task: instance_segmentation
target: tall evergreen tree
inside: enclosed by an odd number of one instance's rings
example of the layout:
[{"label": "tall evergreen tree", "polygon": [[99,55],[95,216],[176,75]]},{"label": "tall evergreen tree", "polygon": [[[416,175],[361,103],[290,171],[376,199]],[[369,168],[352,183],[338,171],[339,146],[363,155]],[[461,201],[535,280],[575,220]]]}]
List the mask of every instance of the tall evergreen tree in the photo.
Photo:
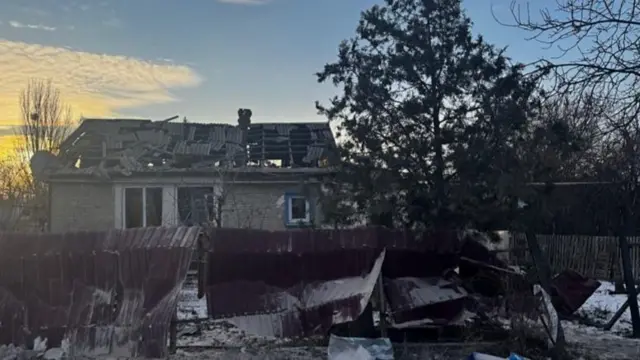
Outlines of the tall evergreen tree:
[{"label": "tall evergreen tree", "polygon": [[383,223],[379,214],[391,214],[395,224],[418,225],[428,228],[474,225],[487,222],[487,209],[495,209],[506,205],[509,192],[527,176],[519,167],[518,145],[528,127],[529,114],[537,87],[535,81],[524,76],[522,64],[512,64],[504,52],[485,42],[481,36],[472,37],[470,19],[463,13],[460,0],[386,0],[383,5],[377,5],[363,12],[354,37],[341,43],[337,61],[326,65],[317,75],[319,82],[331,82],[342,91],[326,105],[317,104],[319,111],[338,123],[345,157],[344,181],[359,209],[367,209]]}]

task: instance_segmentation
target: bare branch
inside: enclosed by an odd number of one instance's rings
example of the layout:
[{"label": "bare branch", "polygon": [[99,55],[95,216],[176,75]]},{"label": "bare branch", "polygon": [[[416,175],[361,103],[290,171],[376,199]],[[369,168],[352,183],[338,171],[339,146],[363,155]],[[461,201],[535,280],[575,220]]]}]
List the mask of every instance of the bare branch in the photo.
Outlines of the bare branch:
[{"label": "bare branch", "polygon": [[22,124],[18,133],[22,141],[22,148],[18,150],[23,152],[24,156],[29,157],[36,152],[42,150],[56,153],[60,145],[69,134],[73,124],[71,108],[63,102],[59,89],[54,86],[51,80],[31,79],[20,95],[20,106],[22,118]]},{"label": "bare branch", "polygon": [[640,106],[638,90],[640,83],[640,8],[637,0],[556,0],[556,9],[544,9],[539,12],[539,20],[533,20],[527,3],[527,10],[522,12],[523,2],[515,0],[510,6],[514,22],[506,25],[521,28],[533,34],[530,38],[558,51],[559,55],[551,59],[540,61],[537,69],[551,72],[551,86],[554,91],[575,95],[582,94],[589,96],[600,104],[607,104],[608,110],[606,123],[612,131],[617,128],[629,126],[631,121],[637,123]]}]

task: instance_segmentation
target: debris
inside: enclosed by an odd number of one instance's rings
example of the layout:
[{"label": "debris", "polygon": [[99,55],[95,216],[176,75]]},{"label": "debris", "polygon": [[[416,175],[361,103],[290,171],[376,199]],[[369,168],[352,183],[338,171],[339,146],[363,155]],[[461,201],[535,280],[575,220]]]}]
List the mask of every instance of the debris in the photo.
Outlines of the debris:
[{"label": "debris", "polygon": [[572,270],[566,270],[556,275],[551,281],[552,289],[552,294],[551,294],[553,305],[560,315],[569,316],[575,312],[594,294],[601,284],[599,281],[587,278]]},{"label": "debris", "polygon": [[472,353],[467,360],[529,360],[515,354],[511,354],[509,357],[505,358],[486,354],[478,353]]},{"label": "debris", "polygon": [[240,108],[238,127],[229,124],[175,123],[170,122],[174,117],[159,121],[124,119],[87,119],[61,144],[58,156],[48,153],[37,153],[31,161],[32,169],[38,178],[45,179],[52,176],[89,175],[105,178],[116,176],[130,176],[136,173],[164,171],[218,171],[222,169],[259,168],[263,170],[275,166],[287,168],[324,170],[335,161],[335,140],[328,123],[304,123],[252,124],[249,119],[252,111]]},{"label": "debris", "polygon": [[392,344],[388,338],[382,338],[374,339],[362,338],[342,337],[331,335],[328,347],[328,360],[393,360],[394,357]]},{"label": "debris", "polygon": [[534,287],[534,295],[540,296],[542,300],[541,305],[542,306],[541,319],[549,337],[547,342],[550,349],[555,347],[558,340],[558,335],[561,327],[558,315],[552,303],[551,298],[544,289],[540,285],[536,284]]},{"label": "debris", "polygon": [[43,358],[47,360],[59,360],[63,358],[65,354],[64,350],[60,348],[51,348],[44,353]]}]

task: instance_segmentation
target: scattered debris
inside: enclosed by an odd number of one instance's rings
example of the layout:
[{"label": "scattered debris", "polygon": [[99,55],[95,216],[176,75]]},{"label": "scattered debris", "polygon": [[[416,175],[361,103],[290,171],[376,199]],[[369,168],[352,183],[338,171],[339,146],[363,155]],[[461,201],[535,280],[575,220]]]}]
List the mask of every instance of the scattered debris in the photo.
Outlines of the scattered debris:
[{"label": "scattered debris", "polygon": [[331,335],[328,347],[328,360],[394,360],[393,348],[391,342],[388,338],[371,339],[363,338],[348,338]]},{"label": "scattered debris", "polygon": [[578,310],[594,293],[601,286],[601,282],[596,280],[587,278],[576,272],[571,270],[565,270],[555,276],[552,280],[552,298],[553,304],[558,313],[566,317],[572,314]]}]

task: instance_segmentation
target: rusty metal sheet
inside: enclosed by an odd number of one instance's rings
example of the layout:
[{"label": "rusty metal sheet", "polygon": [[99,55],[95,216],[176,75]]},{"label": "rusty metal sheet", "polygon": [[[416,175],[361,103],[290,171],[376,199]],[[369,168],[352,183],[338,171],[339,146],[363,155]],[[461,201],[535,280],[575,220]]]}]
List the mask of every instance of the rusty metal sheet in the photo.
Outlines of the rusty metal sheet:
[{"label": "rusty metal sheet", "polygon": [[332,325],[355,320],[363,310],[370,296],[378,276],[382,271],[387,278],[436,276],[454,265],[459,245],[453,233],[432,234],[423,238],[416,238],[413,234],[380,228],[364,228],[333,230],[301,230],[275,231],[213,228],[209,230],[208,270],[205,289],[210,317],[229,319],[246,331],[267,336],[303,336],[326,331]]},{"label": "rusty metal sheet", "polygon": [[580,308],[588,299],[601,285],[599,281],[585,277],[577,272],[572,270],[565,270],[554,277],[551,282],[552,288],[552,301],[555,308],[561,315],[568,316],[572,314]]},{"label": "rusty metal sheet", "polygon": [[168,326],[175,309],[179,292],[187,273],[200,229],[179,227],[175,228],[153,228],[58,234],[0,234],[0,298],[0,343],[30,346],[35,337],[46,338],[50,347],[60,346],[63,341],[70,343],[70,356],[95,356],[129,357],[139,356],[160,357],[165,355]]}]

